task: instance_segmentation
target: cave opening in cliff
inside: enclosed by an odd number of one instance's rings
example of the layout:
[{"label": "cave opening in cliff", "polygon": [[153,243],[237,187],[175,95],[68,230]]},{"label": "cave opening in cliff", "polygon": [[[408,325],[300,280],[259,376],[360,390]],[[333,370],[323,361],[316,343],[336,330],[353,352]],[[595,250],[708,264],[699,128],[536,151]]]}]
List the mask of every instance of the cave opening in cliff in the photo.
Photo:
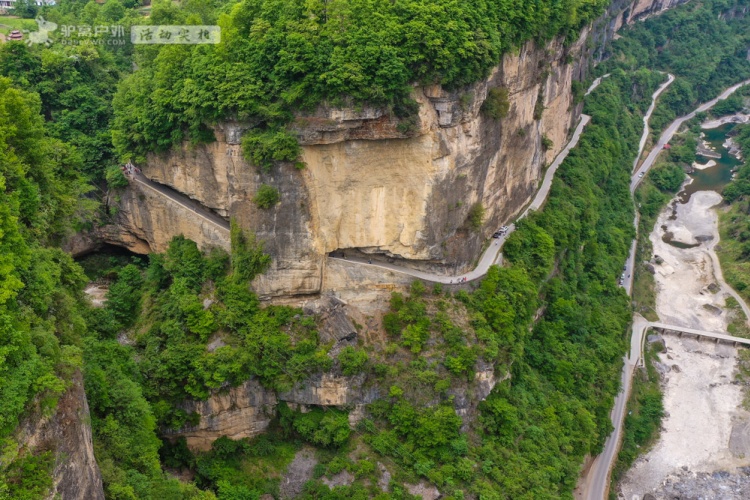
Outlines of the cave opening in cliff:
[{"label": "cave opening in cliff", "polygon": [[377,252],[367,251],[361,248],[351,247],[353,248],[340,248],[330,252],[327,254],[331,258],[349,260],[356,262],[383,263],[393,263],[405,260],[399,256],[395,256],[385,252]]},{"label": "cave opening in cliff", "polygon": [[144,268],[148,265],[148,257],[131,251],[126,248],[120,246],[104,243],[99,246],[95,249],[75,258],[76,262],[82,267],[87,277],[91,282],[105,281],[111,281],[116,275],[117,270],[129,264],[134,264],[139,267]]}]

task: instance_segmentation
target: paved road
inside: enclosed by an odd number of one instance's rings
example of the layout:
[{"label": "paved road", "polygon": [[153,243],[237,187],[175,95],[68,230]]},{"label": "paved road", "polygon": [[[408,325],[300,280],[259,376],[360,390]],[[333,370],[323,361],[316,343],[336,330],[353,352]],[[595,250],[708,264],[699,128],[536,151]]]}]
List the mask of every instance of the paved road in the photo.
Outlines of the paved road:
[{"label": "paved road", "polygon": [[640,140],[638,153],[634,161],[633,171],[635,171],[648,138],[650,131],[649,124],[650,118],[655,108],[658,97],[672,84],[675,78],[673,74],[668,74],[668,78],[652,95],[652,101],[646,113],[643,118],[643,122],[644,126],[642,135]]},{"label": "paved road", "polygon": [[[344,258],[336,256],[328,256],[330,258],[362,265],[382,268],[408,275],[427,281],[446,284],[457,283],[464,279],[468,282],[481,278],[486,275],[491,265],[502,263],[501,249],[507,239],[515,229],[515,224],[511,222],[505,235],[492,241],[481,257],[476,267],[467,273],[451,276],[421,271],[399,265],[380,262],[375,260],[370,263],[369,259],[361,258]],[[532,211],[537,210],[544,204],[549,193],[555,173],[570,151],[577,143],[584,128],[590,122],[590,116],[583,114],[569,142],[557,156],[545,173],[541,186],[534,198],[518,219],[525,217]]]},{"label": "paved road", "polygon": [[601,500],[605,499],[608,490],[610,469],[618,452],[621,439],[622,425],[628,398],[630,391],[633,372],[641,357],[641,351],[643,335],[649,325],[649,321],[638,314],[634,314],[631,339],[631,348],[628,356],[623,357],[623,368],[621,374],[621,391],[616,398],[610,415],[615,429],[605,442],[603,452],[596,457],[583,481],[579,486],[582,498]]},{"label": "paved road", "polygon": [[231,226],[226,220],[207,209],[202,207],[199,203],[180,193],[166,186],[153,182],[141,173],[127,176],[130,181],[134,181],[148,189],[152,190],[194,213],[205,220],[222,229],[229,231]]},{"label": "paved road", "polygon": [[[625,358],[621,375],[622,389],[615,399],[615,404],[611,414],[614,430],[605,443],[604,451],[593,462],[587,474],[580,482],[578,497],[587,500],[602,500],[606,498],[609,487],[609,475],[620,444],[621,432],[625,409],[629,394],[633,370],[641,356],[641,345],[645,319],[635,314],[631,339],[631,351],[629,357]],[[749,83],[748,80],[727,89],[716,98],[701,105],[692,112],[673,121],[662,134],[639,168],[634,173],[631,179],[630,191],[632,195],[644,176],[653,165],[664,145],[668,143],[684,122],[693,118],[696,113],[708,110],[721,100],[725,99],[739,88]],[[626,264],[626,275],[631,274],[624,284],[628,295],[632,293],[632,272],[634,268],[637,237],[631,246],[631,251]],[[736,298],[749,318],[750,309],[731,287],[727,287],[726,291]],[[634,222],[637,231],[639,218],[637,213]],[[719,262],[714,262],[714,267],[721,273]],[[661,92],[657,91],[651,99],[655,99]],[[665,84],[671,84],[671,77]],[[644,121],[644,127],[649,125]],[[649,109],[653,111],[653,104]],[[648,133],[644,130],[644,136]],[[645,144],[642,137],[641,142]]]},{"label": "paved road", "polygon": [[603,79],[607,78],[611,75],[609,73],[595,79],[587,90],[585,94],[583,95],[587,96],[594,90],[599,86]]},{"label": "paved road", "polygon": [[[632,295],[632,291],[634,279],[634,274],[633,272],[635,264],[635,259],[637,247],[637,236],[631,243],[630,251],[624,267],[623,274],[625,274],[625,279],[623,283],[626,292],[629,296]],[[637,229],[639,222],[639,215],[637,212],[634,222],[634,225]]]},{"label": "paved road", "polygon": [[749,83],[750,80],[746,80],[727,89],[716,98],[701,105],[692,112],[673,121],[662,134],[657,143],[651,151],[633,177],[631,181],[630,191],[633,193],[641,181],[643,176],[638,175],[641,173],[645,174],[652,166],[665,144],[669,142],[683,123],[693,118],[696,113],[705,111],[713,107],[718,101],[723,100],[732,94],[739,88]]},{"label": "paved road", "polygon": [[[636,170],[650,132],[649,124],[650,118],[655,108],[658,97],[672,84],[675,78],[673,74],[668,74],[668,78],[652,95],[652,101],[643,119],[644,129],[639,144],[639,148],[633,166],[633,172]],[[628,295],[632,295],[632,290],[634,278],[634,268],[637,243],[637,232],[639,225],[639,214],[636,210],[634,221],[634,226],[636,230],[636,237],[631,244],[630,253],[623,270],[625,277],[623,285]]]}]

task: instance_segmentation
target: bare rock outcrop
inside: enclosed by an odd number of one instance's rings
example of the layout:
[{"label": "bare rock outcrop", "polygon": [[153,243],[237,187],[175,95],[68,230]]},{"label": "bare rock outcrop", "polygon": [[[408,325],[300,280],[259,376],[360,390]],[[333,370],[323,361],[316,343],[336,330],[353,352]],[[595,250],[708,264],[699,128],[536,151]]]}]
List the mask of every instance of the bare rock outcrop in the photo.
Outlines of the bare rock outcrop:
[{"label": "bare rock outcrop", "polygon": [[310,377],[290,390],[279,394],[279,399],[286,402],[304,405],[329,406],[343,406],[361,403],[369,403],[378,398],[377,390],[363,390],[364,374],[349,377],[326,372]]},{"label": "bare rock outcrop", "polygon": [[104,500],[104,494],[101,474],[94,455],[88,403],[87,402],[81,374],[78,370],[73,376],[70,387],[60,398],[53,414],[47,417],[37,414],[32,414],[18,427],[17,440],[21,446],[21,452],[53,451],[55,458],[53,472],[53,486],[47,498],[61,498],[65,500]]},{"label": "bare rock outcrop", "polygon": [[304,448],[297,452],[293,460],[289,465],[285,473],[280,482],[279,489],[279,497],[283,500],[291,499],[300,495],[304,488],[305,483],[313,478],[314,469],[317,464],[317,460],[313,449],[308,448]]},{"label": "bare rock outcrop", "polygon": [[627,16],[627,23],[631,23],[638,20],[642,20],[649,16],[655,15],[686,2],[690,0],[635,0],[628,11]]},{"label": "bare rock outcrop", "polygon": [[201,417],[198,425],[185,427],[175,432],[167,432],[169,437],[185,437],[187,444],[191,449],[204,451],[210,449],[213,442],[223,435],[233,439],[253,437],[265,431],[275,414],[277,401],[275,393],[262,387],[258,381],[252,379],[239,386],[218,392],[205,401],[186,401],[180,407],[188,413],[196,413]]},{"label": "bare rock outcrop", "polygon": [[118,195],[116,203],[118,208],[114,223],[98,228],[97,232],[101,241],[125,247],[136,253],[162,252],[166,250],[173,236],[182,235],[197,242],[201,248],[219,247],[229,251],[230,247],[229,232],[206,220],[194,212],[184,207],[167,197],[138,183],[132,182],[128,188]]},{"label": "bare rock outcrop", "polygon": [[[266,250],[274,257],[272,269],[255,284],[261,295],[274,296],[323,292],[326,254],[345,247],[406,259],[455,265],[462,269],[472,263],[489,231],[518,213],[532,196],[543,169],[564,146],[568,132],[578,118],[581,107],[572,102],[571,83],[582,75],[580,61],[586,35],[568,47],[559,39],[541,47],[529,42],[517,54],[508,54],[487,79],[459,92],[449,92],[437,86],[415,89],[414,97],[420,104],[418,128],[407,136],[381,121],[393,121],[384,110],[321,109],[318,116],[301,116],[295,124],[301,139],[306,168],[298,170],[291,165],[280,165],[266,173],[244,161],[238,142],[244,125],[224,122],[215,129],[217,140],[210,144],[180,147],[167,154],[150,156],[142,171],[151,180],[172,188],[224,216],[231,216],[266,242]],[[120,196],[117,225],[103,232],[105,241],[122,244],[137,252],[160,251],[176,233],[196,240],[202,248],[223,242],[185,210],[133,185]],[[510,110],[501,121],[485,117],[480,110],[489,89],[500,86],[509,92]],[[281,192],[278,206],[260,210],[252,200],[262,184],[272,185]],[[466,226],[467,213],[475,202],[486,207],[486,225],[482,232],[469,231]],[[542,145],[543,137],[553,141],[548,151]]]}]

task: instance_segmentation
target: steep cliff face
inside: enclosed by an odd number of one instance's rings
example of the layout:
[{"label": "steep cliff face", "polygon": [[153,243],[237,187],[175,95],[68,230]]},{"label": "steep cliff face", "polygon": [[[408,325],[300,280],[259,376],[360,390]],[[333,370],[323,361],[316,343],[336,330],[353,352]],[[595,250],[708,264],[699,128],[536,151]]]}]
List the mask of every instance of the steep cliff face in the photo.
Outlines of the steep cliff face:
[{"label": "steep cliff face", "polygon": [[[448,92],[439,87],[416,88],[413,95],[420,105],[417,129],[406,136],[396,129],[396,121],[382,110],[321,109],[313,115],[300,117],[294,125],[300,137],[306,169],[300,170],[285,164],[265,173],[243,160],[238,142],[244,129],[240,123],[225,123],[216,128],[217,141],[208,145],[186,146],[169,154],[151,157],[142,170],[147,177],[185,194],[222,215],[233,217],[267,243],[265,248],[274,258],[272,269],[255,284],[260,294],[270,296],[314,293],[324,290],[325,254],[338,249],[354,248],[400,258],[465,268],[471,264],[489,232],[518,213],[529,200],[545,165],[560,151],[581,110],[572,102],[571,84],[580,75],[585,33],[578,42],[566,47],[559,39],[541,48],[529,43],[516,54],[505,55],[502,64],[484,81],[460,92]],[[101,230],[104,241],[123,244],[135,252],[162,251],[173,235],[182,234],[196,240],[201,247],[228,245],[189,211],[133,184],[119,197],[117,223]],[[507,88],[510,104],[509,115],[499,121],[485,117],[480,109],[490,87]],[[261,184],[274,185],[281,193],[279,205],[261,211],[252,200]],[[482,231],[469,231],[466,222],[470,206],[481,202],[487,211]],[[552,141],[552,147],[545,151],[541,143],[544,136]]]},{"label": "steep cliff face", "polygon": [[19,427],[17,440],[21,445],[23,452],[53,451],[55,459],[53,473],[53,487],[47,498],[61,498],[65,500],[104,500],[104,495],[101,475],[94,456],[88,404],[86,398],[81,375],[78,371],[73,377],[71,386],[60,399],[54,413],[49,418],[38,415],[32,415]]},{"label": "steep cliff face", "polygon": [[[307,302],[303,308],[304,314],[317,323],[319,337],[328,347],[327,355],[333,363],[324,371],[315,372],[287,388],[275,390],[263,386],[254,378],[236,387],[227,387],[217,390],[205,401],[184,401],[180,406],[186,413],[200,416],[195,423],[177,430],[165,430],[165,436],[170,439],[184,437],[188,446],[196,450],[208,450],[216,439],[225,435],[233,439],[252,437],[267,431],[277,413],[277,407],[280,402],[304,413],[316,407],[326,407],[347,410],[351,429],[367,414],[367,405],[383,399],[390,400],[390,390],[395,384],[402,388],[404,398],[416,404],[435,405],[440,399],[431,382],[414,382],[414,375],[407,370],[385,374],[371,368],[376,365],[394,364],[407,364],[413,353],[407,350],[384,353],[385,340],[379,318],[363,316],[356,308],[330,294]],[[435,373],[435,377],[444,377],[448,382],[445,399],[451,401],[457,415],[462,418],[466,432],[473,430],[479,404],[488,396],[495,386],[510,377],[508,359],[501,355],[489,361],[481,357],[473,363],[473,376],[454,377],[444,369]],[[470,314],[456,301],[454,307],[448,306],[446,316],[457,325],[462,325],[466,341],[478,349],[483,345],[470,325]],[[366,367],[354,373],[345,373],[338,357],[345,347],[360,349],[363,345],[368,345]],[[426,348],[419,354],[425,359],[434,360],[445,356],[445,345],[441,334],[433,332]],[[430,298],[429,304],[446,299]],[[425,305],[431,311],[434,305]]]},{"label": "steep cliff face", "polygon": [[185,437],[187,443],[192,449],[205,451],[210,449],[212,442],[222,436],[227,436],[232,439],[239,439],[253,437],[265,431],[275,413],[277,399],[274,393],[265,389],[255,380],[250,380],[242,385],[216,394],[206,401],[187,401],[181,407],[188,413],[196,413],[201,416],[199,423],[193,426],[186,427],[177,432],[166,434],[176,436]]},{"label": "steep cliff face", "polygon": [[[146,177],[181,192],[225,217],[235,217],[243,227],[256,233],[273,257],[273,267],[254,284],[261,296],[289,296],[342,288],[344,284],[328,276],[327,253],[348,248],[390,256],[418,267],[445,268],[461,272],[471,267],[489,233],[518,214],[531,199],[544,168],[564,146],[570,131],[580,116],[581,107],[573,101],[572,82],[582,79],[591,60],[602,57],[601,47],[625,23],[657,13],[685,0],[615,0],[606,14],[569,46],[556,39],[542,47],[528,42],[517,53],[507,54],[486,80],[453,92],[437,86],[415,88],[413,95],[420,107],[413,129],[405,133],[397,127],[398,121],[384,109],[319,107],[315,112],[299,115],[291,127],[298,135],[306,168],[300,171],[287,163],[265,172],[243,160],[239,143],[248,124],[227,122],[215,126],[216,142],[197,146],[185,145],[165,155],[152,155],[142,167]],[[204,247],[229,245],[227,241],[192,219],[189,210],[157,199],[133,186],[120,197],[117,224],[102,231],[105,241],[122,244],[137,252],[162,251],[173,235],[184,234]],[[485,116],[480,110],[491,88],[507,89],[510,107],[507,116],[497,120]],[[276,187],[282,200],[270,209],[260,210],[252,200],[262,183]],[[487,210],[480,230],[470,230],[467,220],[470,208],[479,202]]]},{"label": "steep cliff face", "polygon": [[196,213],[163,195],[138,183],[132,182],[129,187],[120,194],[117,202],[118,209],[114,224],[110,224],[96,230],[102,241],[123,246],[136,253],[164,252],[172,237],[181,234],[201,244],[204,248],[215,246],[230,251],[229,232],[217,226]]},{"label": "steep cliff face", "polygon": [[649,16],[657,14],[681,4],[685,3],[690,0],[636,0],[632,3],[627,16],[627,23],[631,23],[637,20],[642,20]]},{"label": "steep cliff face", "polygon": [[[448,92],[438,86],[415,89],[415,98],[420,103],[419,130],[410,138],[397,138],[391,126],[376,128],[361,116],[353,116],[332,132],[318,132],[315,121],[298,124],[305,144],[303,158],[307,165],[306,178],[311,193],[313,217],[318,221],[318,238],[324,251],[351,248],[407,259],[456,264],[461,268],[472,263],[489,231],[519,212],[534,191],[543,168],[565,144],[568,133],[580,111],[572,102],[571,84],[580,71],[576,61],[580,60],[584,37],[577,43],[565,48],[559,40],[540,48],[528,43],[518,54],[507,55],[488,79],[460,92]],[[508,91],[510,106],[508,116],[499,120],[486,118],[480,110],[489,89],[500,86]],[[481,202],[487,211],[484,231],[470,231],[465,224],[470,206]],[[541,146],[545,135],[554,145],[547,151]],[[546,108],[540,118],[533,116],[542,104]],[[348,122],[363,122],[354,129]]]},{"label": "steep cliff face", "polygon": [[589,44],[593,49],[592,59],[595,63],[607,58],[606,44],[613,39],[622,26],[644,19],[652,15],[656,15],[666,10],[688,2],[690,0],[613,0],[607,9],[606,13],[594,22]]}]

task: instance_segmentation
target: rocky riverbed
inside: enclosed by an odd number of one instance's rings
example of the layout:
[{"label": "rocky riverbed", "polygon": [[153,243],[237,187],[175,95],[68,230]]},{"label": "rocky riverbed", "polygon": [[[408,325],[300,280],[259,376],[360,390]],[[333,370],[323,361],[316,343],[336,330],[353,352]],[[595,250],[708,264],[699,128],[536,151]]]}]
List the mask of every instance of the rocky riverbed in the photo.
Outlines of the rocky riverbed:
[{"label": "rocky riverbed", "polygon": [[[643,499],[708,498],[736,499],[749,498],[750,478],[745,467],[750,465],[750,413],[741,407],[743,395],[741,386],[735,382],[737,350],[729,345],[672,336],[664,336],[665,350],[661,353],[658,368],[662,374],[665,414],[660,435],[652,449],[638,459],[619,485],[618,498],[630,500]],[[735,312],[726,309],[726,287],[716,269],[712,251],[718,240],[717,215],[713,209],[722,199],[714,191],[700,191],[693,194],[687,203],[671,203],[660,215],[650,236],[654,251],[652,262],[657,290],[656,310],[663,322],[714,331],[725,331]]]}]

